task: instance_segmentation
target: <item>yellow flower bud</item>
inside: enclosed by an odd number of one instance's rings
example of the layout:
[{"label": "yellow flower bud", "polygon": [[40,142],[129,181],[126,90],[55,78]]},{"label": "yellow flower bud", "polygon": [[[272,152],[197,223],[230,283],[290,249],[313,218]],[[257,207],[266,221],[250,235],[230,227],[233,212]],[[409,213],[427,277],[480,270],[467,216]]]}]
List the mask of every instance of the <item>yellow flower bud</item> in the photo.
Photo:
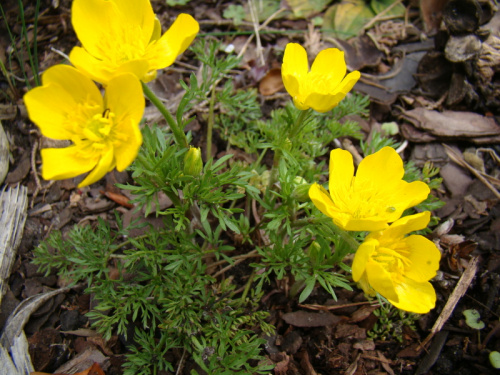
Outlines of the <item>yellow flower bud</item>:
[{"label": "yellow flower bud", "polygon": [[203,162],[201,156],[201,152],[200,148],[190,146],[190,148],[185,155],[184,160],[184,168],[183,170],[185,175],[195,176],[199,176],[203,168]]}]

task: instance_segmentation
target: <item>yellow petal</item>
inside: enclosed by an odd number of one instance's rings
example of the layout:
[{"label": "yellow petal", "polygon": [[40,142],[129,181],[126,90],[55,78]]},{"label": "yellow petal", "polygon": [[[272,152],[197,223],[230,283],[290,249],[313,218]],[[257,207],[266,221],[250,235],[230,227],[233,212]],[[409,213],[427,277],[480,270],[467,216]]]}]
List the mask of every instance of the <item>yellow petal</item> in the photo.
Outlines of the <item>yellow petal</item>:
[{"label": "yellow petal", "polygon": [[388,298],[389,302],[390,302],[399,309],[420,314],[428,313],[431,309],[435,307],[436,295],[435,291],[431,284],[428,282],[419,283],[408,278],[404,278],[404,282],[396,285],[396,292],[398,296],[398,299],[394,299]]},{"label": "yellow petal", "polygon": [[[381,210],[385,212],[384,216],[388,222],[393,222],[400,218],[404,211],[408,208],[412,207],[425,200],[430,192],[428,185],[423,182],[419,181],[408,183],[405,181],[401,180],[394,186],[388,183],[386,187],[388,189],[383,193],[385,196]],[[393,212],[388,211],[389,206]]]},{"label": "yellow petal", "polygon": [[400,188],[400,192],[402,199],[404,198],[407,202],[407,208],[412,207],[420,203],[426,199],[430,193],[430,189],[428,185],[421,181],[415,181],[410,183],[402,182],[405,186]]},{"label": "yellow petal", "polygon": [[145,56],[150,65],[150,69],[162,69],[172,64],[178,56],[186,50],[194,39],[199,30],[199,24],[193,17],[187,14],[180,14],[172,25],[159,40],[150,44],[147,49]]},{"label": "yellow petal", "polygon": [[414,231],[419,230],[426,228],[430,220],[430,214],[429,210],[424,212],[420,213],[403,217],[393,223],[382,233],[374,233],[369,235],[368,237],[373,236],[379,240],[382,244],[394,242],[395,239],[401,239],[407,234]]},{"label": "yellow petal", "polygon": [[150,62],[145,59],[138,60],[131,60],[124,63],[114,72],[113,77],[125,73],[129,73],[133,75],[137,78],[145,82],[148,81],[144,78],[147,77],[150,69]]},{"label": "yellow petal", "polygon": [[354,218],[352,214],[349,214],[348,221],[347,219],[342,229],[349,231],[370,231],[370,232],[383,230],[388,227],[387,221],[385,217],[380,217],[378,216],[367,218],[358,219]]},{"label": "yellow petal", "polygon": [[116,115],[115,121],[119,123],[126,118],[130,118],[133,122],[137,124],[141,121],[145,107],[145,99],[143,93],[141,84],[137,77],[130,73],[127,73],[118,75],[110,80],[106,89],[105,98],[106,108]]},{"label": "yellow petal", "polygon": [[389,147],[385,147],[377,152],[364,158],[359,165],[356,174],[356,178],[354,184],[356,187],[371,185],[375,189],[387,190],[395,187],[401,180],[404,174],[403,162],[401,158],[393,148]]},{"label": "yellow petal", "polygon": [[74,47],[71,51],[69,57],[70,61],[76,68],[84,73],[92,79],[97,82],[101,83],[105,85],[109,79],[113,76],[114,72],[114,68],[112,67],[105,61],[97,59],[90,54],[84,49],[80,47]]},{"label": "yellow petal", "polygon": [[124,142],[121,142],[114,147],[116,162],[116,167],[118,171],[122,171],[126,169],[136,158],[142,143],[142,135],[138,124],[133,122],[129,119],[129,121],[125,121],[120,124],[120,127],[124,129],[128,127],[129,131],[127,138]]},{"label": "yellow petal", "polygon": [[106,92],[105,100],[110,111],[116,115],[115,122],[115,130],[119,136],[124,138],[116,141],[114,145],[117,170],[121,171],[128,167],[136,157],[142,142],[142,136],[140,131],[139,124],[143,115],[145,106],[145,101],[141,85],[137,77],[131,74],[123,74],[110,80]]},{"label": "yellow petal", "polygon": [[349,92],[350,92],[359,79],[360,77],[360,72],[358,71],[354,71],[350,73],[349,73],[335,89],[336,92],[340,92],[344,94],[344,96]]},{"label": "yellow petal", "polygon": [[398,301],[399,297],[396,291],[395,286],[391,277],[390,273],[385,270],[379,263],[371,259],[367,263],[366,268],[367,278],[369,283],[373,289],[389,300],[394,301]]},{"label": "yellow petal", "polygon": [[31,119],[40,129],[43,135],[50,138],[62,140],[71,139],[74,131],[72,124],[67,122],[67,118],[77,111],[77,105],[85,103],[95,105],[95,113],[102,113],[102,98],[99,91],[93,82],[77,70],[72,67],[64,65],[57,65],[50,68],[43,74],[42,78],[43,86],[38,87],[28,92],[24,97],[25,104]]},{"label": "yellow petal", "polygon": [[[312,107],[306,103],[303,97],[298,93],[293,97],[294,106],[295,105],[297,109],[302,110],[306,110]],[[289,85],[295,85],[299,86],[299,83],[295,76],[287,76],[287,78]],[[287,93],[288,91],[290,95],[292,95],[292,91],[287,89]]]},{"label": "yellow petal", "polygon": [[91,80],[75,68],[68,65],[57,65],[48,69],[42,76],[42,84],[55,83],[65,88],[76,103],[89,102],[102,105],[102,98],[99,90]]},{"label": "yellow petal", "polygon": [[329,189],[331,197],[334,201],[341,200],[345,197],[346,193],[351,189],[354,173],[354,169],[353,158],[350,152],[340,149],[333,149],[330,154],[329,175]]},{"label": "yellow petal", "polygon": [[[141,30],[141,34],[136,36],[145,44],[150,41],[154,32],[156,16],[153,11],[150,0],[111,0],[115,3],[117,8],[120,12],[126,22],[126,26],[120,24],[120,27],[130,27],[129,25],[137,26]],[[106,1],[111,1],[109,0],[103,0]]]},{"label": "yellow petal", "polygon": [[71,17],[73,27],[78,38],[86,50],[95,57],[103,58],[103,51],[99,47],[106,34],[106,30],[113,28],[117,29],[122,26],[115,24],[120,17],[113,1],[98,0],[74,0],[72,4]]},{"label": "yellow petal", "polygon": [[287,91],[293,98],[300,94],[300,80],[305,79],[309,69],[307,53],[303,47],[296,43],[288,43],[285,49],[281,71],[284,85]]},{"label": "yellow petal", "polygon": [[161,24],[158,18],[156,17],[155,16],[153,32],[151,36],[150,42],[156,41],[156,40],[160,39],[161,35]]},{"label": "yellow petal", "polygon": [[352,265],[352,275],[353,281],[358,282],[361,278],[365,272],[367,264],[370,258],[378,245],[378,241],[373,239],[369,240],[363,242],[356,251]]},{"label": "yellow petal", "polygon": [[326,94],[317,92],[311,92],[305,97],[304,102],[306,106],[312,108],[316,111],[322,113],[328,112],[338,105],[341,100],[343,100],[346,94],[342,92],[334,93],[330,93]]},{"label": "yellow petal", "polygon": [[333,94],[333,91],[340,83],[346,74],[346,64],[344,58],[344,52],[336,48],[329,48],[319,52],[314,61],[311,67],[311,73],[312,73],[324,76],[323,80],[325,84]]},{"label": "yellow petal", "polygon": [[413,235],[405,238],[404,242],[410,250],[410,254],[408,258],[411,262],[409,269],[404,273],[407,277],[418,282],[425,282],[431,279],[436,275],[436,271],[439,269],[439,265],[441,254],[434,243],[423,236],[417,235]]},{"label": "yellow petal", "polygon": [[320,185],[314,182],[309,189],[309,196],[314,204],[320,211],[326,215],[331,217],[331,207],[333,203],[327,191]]},{"label": "yellow petal", "polygon": [[117,38],[124,33],[124,27],[131,28],[136,32],[135,37],[145,45],[148,43],[152,35],[154,27],[154,15],[149,0],[74,0],[72,7],[72,23],[76,33],[84,48],[92,55],[97,58],[105,60],[109,53],[103,46],[103,39]]},{"label": "yellow petal", "polygon": [[107,173],[113,169],[115,165],[114,160],[114,156],[113,149],[109,147],[102,155],[94,169],[89,173],[86,177],[77,187],[83,187],[91,184],[101,179]]},{"label": "yellow petal", "polygon": [[69,146],[71,147],[57,149],[51,148],[41,149],[42,165],[42,177],[46,180],[56,180],[72,178],[87,172],[91,170],[98,163],[98,158],[92,157],[82,157],[82,152],[75,146]]}]

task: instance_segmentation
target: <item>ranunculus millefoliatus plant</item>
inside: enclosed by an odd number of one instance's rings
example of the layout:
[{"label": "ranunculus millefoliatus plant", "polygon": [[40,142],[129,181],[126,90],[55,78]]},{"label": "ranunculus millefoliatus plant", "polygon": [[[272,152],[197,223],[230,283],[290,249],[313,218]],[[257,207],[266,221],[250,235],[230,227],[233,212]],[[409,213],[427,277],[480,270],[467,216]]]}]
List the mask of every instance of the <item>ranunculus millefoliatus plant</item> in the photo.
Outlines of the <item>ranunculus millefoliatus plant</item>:
[{"label": "ranunculus millefoliatus plant", "polygon": [[330,156],[329,181],[329,192],[318,184],[313,184],[309,191],[310,198],[320,211],[331,218],[338,227],[347,231],[375,231],[387,228],[388,224],[400,218],[405,210],[418,204],[425,200],[430,192],[429,187],[424,182],[416,181],[409,183],[403,180],[404,170],[402,159],[392,147],[385,147],[379,151],[361,160],[355,175],[352,155],[347,151],[340,149],[332,150]]},{"label": "ranunculus millefoliatus plant", "polygon": [[144,82],[148,82],[156,78],[157,70],[165,68],[171,65],[179,55],[187,49],[199,31],[199,24],[193,17],[187,14],[180,14],[168,30],[161,36],[161,26],[153,11],[149,0],[74,0],[72,7],[72,25],[83,47],[74,47],[69,56],[72,64],[98,82],[106,85],[111,78],[118,74],[126,72],[131,73]]},{"label": "ranunculus millefoliatus plant", "polygon": [[428,312],[435,306],[436,294],[429,280],[435,276],[438,269],[441,255],[435,244],[421,235],[407,235],[408,233],[426,228],[430,219],[430,212],[426,212],[404,217],[391,224],[387,229],[370,233],[356,251],[352,266],[353,280],[357,282],[367,294],[372,295],[378,292],[392,304],[402,310],[423,314]]},{"label": "ranunculus millefoliatus plant", "polygon": [[62,148],[46,148],[41,150],[42,164],[42,177],[47,180],[67,179],[90,172],[78,186],[82,187],[93,183],[100,179],[108,172],[115,168],[121,172],[130,165],[137,155],[142,142],[142,136],[139,126],[145,107],[145,101],[141,85],[137,78],[129,73],[116,76],[109,80],[104,98],[96,85],[84,74],[71,66],[57,65],[48,69],[42,76],[42,85],[28,92],[24,97],[27,110],[31,119],[40,129],[44,136],[58,140],[68,140],[72,142],[70,146]]},{"label": "ranunculus millefoliatus plant", "polygon": [[310,70],[306,51],[302,46],[296,43],[290,43],[286,46],[283,59],[282,72],[283,83],[286,89],[291,96],[296,107],[301,110],[305,110],[311,108],[319,112],[326,112],[338,105],[341,101],[353,87],[360,77],[360,71],[354,71],[346,75],[347,68],[344,56],[344,52],[334,48],[329,48],[321,51],[316,57]]}]

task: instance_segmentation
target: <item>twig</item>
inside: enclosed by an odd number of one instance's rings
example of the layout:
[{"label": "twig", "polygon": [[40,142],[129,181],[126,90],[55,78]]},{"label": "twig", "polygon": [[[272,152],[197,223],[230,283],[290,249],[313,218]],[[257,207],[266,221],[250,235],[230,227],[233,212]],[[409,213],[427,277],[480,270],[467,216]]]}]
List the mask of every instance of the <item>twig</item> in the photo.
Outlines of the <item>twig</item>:
[{"label": "twig", "polygon": [[[367,30],[377,22],[382,20],[384,15],[390,11],[394,7],[402,2],[402,0],[397,0],[373,18],[365,25],[363,26],[362,30]],[[392,18],[400,18],[398,17],[390,16],[392,20]]]},{"label": "twig", "polygon": [[176,375],[180,375],[181,374],[184,367],[185,359],[185,358],[187,351],[185,347],[181,358],[179,362],[179,364],[177,368]]},{"label": "twig", "polygon": [[36,156],[38,148],[38,140],[34,142],[31,154],[31,167],[35,181],[36,185],[35,189],[32,195],[31,208],[33,208],[35,200],[38,194],[42,188],[40,180],[37,173],[36,164]]},{"label": "twig", "polygon": [[369,301],[353,303],[348,304],[336,305],[328,305],[306,304],[299,304],[299,308],[300,307],[312,310],[316,310],[331,311],[345,308],[366,305],[370,305],[374,307],[378,307],[380,306],[377,301],[373,303]]},{"label": "twig", "polygon": [[[253,257],[259,256],[257,250],[252,250],[252,251],[246,254],[239,255],[231,258],[231,259],[235,261],[238,260],[242,260]],[[221,260],[207,265],[207,270],[214,267],[221,265],[228,262],[228,260],[224,259]]]},{"label": "twig", "polygon": [[466,292],[472,281],[478,269],[478,257],[474,257],[470,260],[469,265],[462,275],[442,311],[431,330],[431,332],[419,346],[416,351],[419,352],[427,345],[434,336],[434,335],[440,331],[453,312],[458,302]]},{"label": "twig", "polygon": [[[281,8],[278,10],[266,19],[263,24],[258,27],[258,31],[260,31],[265,27],[280,13],[286,10],[285,8]],[[252,40],[255,35],[255,33],[251,34],[245,43],[237,57],[239,58],[242,57]]]},{"label": "twig", "polygon": [[444,147],[447,154],[453,162],[469,170],[473,174],[485,185],[489,188],[498,199],[500,199],[500,193],[488,180],[488,179],[483,176],[482,173],[475,169],[475,168],[465,161],[463,157],[457,152],[446,144],[442,144]]}]

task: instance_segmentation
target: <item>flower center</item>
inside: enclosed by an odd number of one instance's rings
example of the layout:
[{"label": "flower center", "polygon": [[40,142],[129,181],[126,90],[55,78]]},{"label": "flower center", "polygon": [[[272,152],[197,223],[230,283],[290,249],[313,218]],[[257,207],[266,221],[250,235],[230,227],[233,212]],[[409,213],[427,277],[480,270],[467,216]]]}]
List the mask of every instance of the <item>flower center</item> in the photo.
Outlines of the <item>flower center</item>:
[{"label": "flower center", "polygon": [[381,216],[394,212],[396,208],[391,206],[384,191],[368,180],[361,184],[359,182],[355,184],[355,177],[354,176],[351,185],[346,189],[335,189],[331,195],[334,202],[340,212],[350,213],[354,219],[360,219]]},{"label": "flower center", "polygon": [[393,248],[385,247],[381,246],[377,248],[376,252],[372,255],[372,259],[381,265],[387,272],[391,274],[393,280],[397,282],[401,282],[406,269],[410,268],[411,262],[407,256],[410,252],[405,248],[400,246],[396,246],[399,244],[393,244]]},{"label": "flower center", "polygon": [[88,140],[94,143],[94,147],[99,148],[104,148],[105,145],[112,136],[112,130],[113,130],[115,114],[106,109],[103,114],[96,114],[89,119],[85,125],[83,129],[83,136]]},{"label": "flower center", "polygon": [[127,24],[123,28],[113,31],[101,39],[98,47],[100,52],[98,58],[101,58],[106,61],[117,67],[129,61],[143,58],[147,47],[140,36],[142,35],[142,29],[137,26],[132,26]]}]

